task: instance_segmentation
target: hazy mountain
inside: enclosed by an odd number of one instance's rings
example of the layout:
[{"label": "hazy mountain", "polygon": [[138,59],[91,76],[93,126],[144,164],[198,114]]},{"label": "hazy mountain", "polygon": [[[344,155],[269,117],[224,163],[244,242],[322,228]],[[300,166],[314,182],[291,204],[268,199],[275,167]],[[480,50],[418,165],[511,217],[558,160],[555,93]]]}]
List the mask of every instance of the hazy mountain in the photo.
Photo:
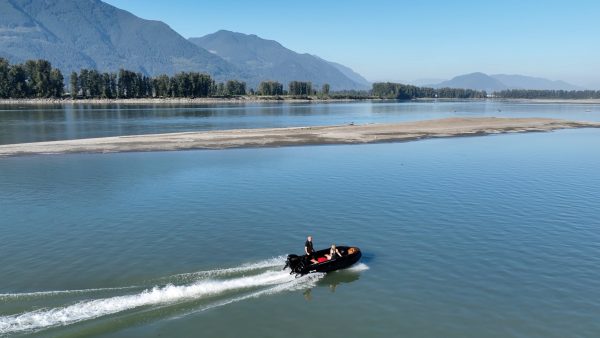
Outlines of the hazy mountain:
[{"label": "hazy mountain", "polygon": [[0,0],[0,57],[4,57],[13,62],[21,62],[28,59],[46,59],[59,68],[68,75],[71,70],[78,70],[83,67],[94,68],[104,71],[113,71],[124,68],[154,75],[164,73],[171,74],[179,71],[190,70],[207,72],[219,78],[239,77],[238,71],[235,67],[224,60],[191,43],[160,21],[145,20],[98,0]]},{"label": "hazy mountain", "polygon": [[421,78],[423,79],[418,79],[408,82],[411,85],[422,87],[434,86],[432,85],[435,84],[442,82],[447,80],[446,79],[430,78]]},{"label": "hazy mountain", "polygon": [[489,75],[482,73],[473,73],[454,77],[453,79],[430,85],[435,88],[449,87],[454,88],[462,88],[480,90],[485,90],[489,92],[498,91],[508,89],[526,89],[549,90],[580,90],[583,88],[561,81],[554,81],[546,79],[521,75],[511,75],[503,74]]},{"label": "hazy mountain", "polygon": [[527,89],[550,90],[581,90],[582,88],[568,83],[560,80],[554,81],[543,78],[534,77],[519,75],[496,74],[490,76],[500,81],[504,84],[509,88],[514,89]]},{"label": "hazy mountain", "polygon": [[370,88],[372,84],[366,79],[361,75],[350,68],[341,64],[334,62],[328,61],[329,65],[330,64],[339,70],[343,74],[351,80],[358,84],[363,86],[366,88]]},{"label": "hazy mountain", "polygon": [[453,88],[460,88],[489,91],[490,92],[503,90],[509,88],[499,80],[489,76],[483,73],[478,72],[469,74],[457,76],[449,80],[433,85],[431,87],[438,88],[442,88],[446,87]]},{"label": "hazy mountain", "polygon": [[589,82],[584,85],[584,88],[594,90],[600,90],[600,82]]},{"label": "hazy mountain", "polygon": [[255,35],[249,35],[223,30],[198,38],[190,38],[189,40],[201,47],[221,57],[241,69],[245,69],[252,73],[255,79],[249,85],[255,86],[262,80],[276,80],[285,84],[293,80],[312,81],[314,86],[318,87],[325,83],[329,83],[332,89],[364,89],[369,88],[368,82],[363,78],[348,68],[340,65],[334,65],[329,62],[309,54],[300,54],[286,48],[276,41],[263,39]]}]

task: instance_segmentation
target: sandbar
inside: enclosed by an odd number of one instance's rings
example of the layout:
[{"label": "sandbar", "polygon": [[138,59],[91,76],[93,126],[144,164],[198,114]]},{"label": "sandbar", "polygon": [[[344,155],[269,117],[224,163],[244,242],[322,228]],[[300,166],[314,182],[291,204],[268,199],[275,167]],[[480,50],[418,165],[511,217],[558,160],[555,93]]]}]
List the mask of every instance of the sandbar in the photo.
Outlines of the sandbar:
[{"label": "sandbar", "polygon": [[504,118],[486,117],[484,118],[452,118],[396,123],[380,124],[321,126],[259,129],[243,129],[125,136],[81,139],[0,145],[0,157],[24,155],[49,154],[163,151],[202,149],[217,149],[255,147],[273,147],[307,145],[344,144],[359,144],[385,142],[409,141],[433,138],[486,135],[494,134],[528,132],[545,132],[559,129],[578,128],[600,128],[600,122],[587,122],[542,118]]}]

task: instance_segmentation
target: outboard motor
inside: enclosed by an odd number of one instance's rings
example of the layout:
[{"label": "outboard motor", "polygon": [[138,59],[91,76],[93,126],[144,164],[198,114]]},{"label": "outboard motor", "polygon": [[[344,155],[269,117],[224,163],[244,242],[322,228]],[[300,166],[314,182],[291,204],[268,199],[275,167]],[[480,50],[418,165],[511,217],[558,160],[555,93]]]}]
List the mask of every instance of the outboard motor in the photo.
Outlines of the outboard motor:
[{"label": "outboard motor", "polygon": [[300,256],[292,254],[288,255],[284,269],[288,267],[289,267],[291,271],[290,274],[294,273],[298,274],[303,269],[305,265],[301,256]]}]

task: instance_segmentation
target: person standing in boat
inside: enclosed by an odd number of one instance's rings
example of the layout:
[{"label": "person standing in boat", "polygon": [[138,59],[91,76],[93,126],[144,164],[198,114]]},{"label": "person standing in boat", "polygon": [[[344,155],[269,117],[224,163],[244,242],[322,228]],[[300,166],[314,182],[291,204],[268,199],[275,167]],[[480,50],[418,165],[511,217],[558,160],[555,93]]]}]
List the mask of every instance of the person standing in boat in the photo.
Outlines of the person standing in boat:
[{"label": "person standing in boat", "polygon": [[312,236],[308,236],[306,241],[304,251],[305,249],[305,254],[308,256],[312,256],[314,253],[313,243],[312,240]]},{"label": "person standing in boat", "polygon": [[312,239],[312,236],[308,236],[306,241],[305,244],[305,248],[304,248],[306,256],[310,261],[312,263],[318,263],[318,262],[314,256],[315,251],[314,251]]}]

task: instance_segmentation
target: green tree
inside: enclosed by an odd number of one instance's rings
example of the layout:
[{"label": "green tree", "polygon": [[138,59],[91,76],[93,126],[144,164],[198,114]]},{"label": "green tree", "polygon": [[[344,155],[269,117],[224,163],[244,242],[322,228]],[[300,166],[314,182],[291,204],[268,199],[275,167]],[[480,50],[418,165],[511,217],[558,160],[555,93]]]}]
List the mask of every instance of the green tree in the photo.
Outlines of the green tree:
[{"label": "green tree", "polygon": [[118,98],[130,98],[134,97],[134,87],[135,89],[134,81],[135,73],[124,69],[120,69],[118,76]]},{"label": "green tree", "polygon": [[246,95],[246,83],[244,82],[239,81],[235,80],[229,80],[225,85],[225,89],[226,95],[231,96]]},{"label": "green tree", "polygon": [[112,98],[116,98],[118,94],[117,75],[116,73],[110,73],[109,75],[110,81],[109,79],[110,90],[111,95],[112,93]]},{"label": "green tree", "polygon": [[111,83],[111,77],[109,73],[102,73],[101,75],[102,79],[101,86],[101,97],[103,98],[107,98],[109,99],[114,97],[113,95]]},{"label": "green tree", "polygon": [[64,92],[64,78],[62,74],[59,69],[55,68],[51,70],[50,75],[50,97],[58,98],[62,97],[62,96]]},{"label": "green tree", "polygon": [[170,78],[166,75],[160,75],[159,77],[154,79],[153,81],[154,91],[156,97],[165,97],[169,96],[169,90]]},{"label": "green tree", "polygon": [[216,92],[216,96],[225,96],[227,95],[224,82],[223,84],[222,82],[218,83]]},{"label": "green tree", "polygon": [[86,69],[81,69],[79,74],[78,83],[81,93],[82,98],[86,98],[89,96],[88,83],[88,77],[89,71]]},{"label": "green tree", "polygon": [[295,96],[307,96],[312,94],[313,92],[312,87],[312,83],[310,82],[296,81],[292,81],[289,85],[289,94]]},{"label": "green tree", "polygon": [[0,98],[8,98],[10,95],[10,89],[9,76],[10,66],[9,62],[5,59],[4,58],[0,58]]},{"label": "green tree", "polygon": [[51,97],[51,86],[50,75],[52,68],[50,62],[43,60],[29,60],[25,62],[24,66],[27,76],[28,86],[30,92],[27,94],[37,97]]},{"label": "green tree", "polygon": [[328,83],[324,83],[326,84],[323,84],[321,90],[321,94],[325,96],[328,96],[330,91],[330,85]]},{"label": "green tree", "polygon": [[18,64],[10,67],[8,75],[9,81],[9,97],[16,98],[25,98],[30,96],[30,92],[27,80],[28,80],[27,72],[24,66],[20,64]]},{"label": "green tree", "polygon": [[72,72],[70,76],[70,92],[71,96],[73,99],[77,98],[80,90],[79,79],[78,73],[76,72]]},{"label": "green tree", "polygon": [[280,83],[276,81],[264,81],[259,84],[257,92],[258,95],[274,96],[279,95],[283,95],[283,85]]},{"label": "green tree", "polygon": [[289,83],[289,95],[296,96],[307,96],[312,94],[313,93],[312,86],[312,82],[293,81]]}]

